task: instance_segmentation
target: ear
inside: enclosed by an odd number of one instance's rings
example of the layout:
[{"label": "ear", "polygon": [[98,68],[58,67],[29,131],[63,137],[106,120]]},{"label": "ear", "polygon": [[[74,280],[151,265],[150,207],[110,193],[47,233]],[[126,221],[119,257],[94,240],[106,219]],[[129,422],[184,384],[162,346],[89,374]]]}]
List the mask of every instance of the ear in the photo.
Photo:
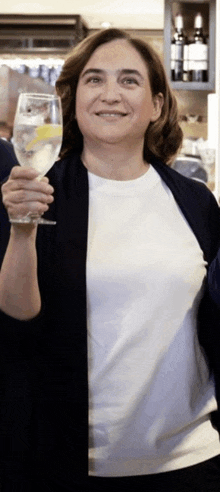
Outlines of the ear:
[{"label": "ear", "polygon": [[162,93],[158,93],[157,95],[153,97],[153,103],[154,107],[150,121],[153,122],[155,122],[161,115],[162,109],[164,102],[164,97]]}]

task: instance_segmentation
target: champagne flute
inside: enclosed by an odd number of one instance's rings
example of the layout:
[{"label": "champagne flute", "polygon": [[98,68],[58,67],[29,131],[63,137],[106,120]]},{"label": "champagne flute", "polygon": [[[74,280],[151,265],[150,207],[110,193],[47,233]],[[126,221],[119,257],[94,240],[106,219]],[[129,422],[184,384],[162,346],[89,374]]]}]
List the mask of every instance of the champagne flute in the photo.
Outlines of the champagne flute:
[{"label": "champagne flute", "polygon": [[[20,93],[15,116],[13,131],[13,143],[16,156],[21,166],[33,168],[39,172],[38,181],[46,174],[53,165],[59,154],[62,142],[62,114],[60,97],[56,95],[36,93]],[[25,217],[11,218],[9,219],[11,223],[57,224],[56,222],[43,219],[40,215],[32,214],[30,211]]]}]

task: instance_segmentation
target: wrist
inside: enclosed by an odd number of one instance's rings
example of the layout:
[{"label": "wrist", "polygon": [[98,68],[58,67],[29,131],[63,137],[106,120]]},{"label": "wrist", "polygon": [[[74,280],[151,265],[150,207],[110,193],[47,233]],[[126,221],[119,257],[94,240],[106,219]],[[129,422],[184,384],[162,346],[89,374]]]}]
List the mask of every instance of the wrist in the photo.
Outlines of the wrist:
[{"label": "wrist", "polygon": [[25,241],[29,240],[35,242],[36,238],[37,229],[37,225],[31,224],[13,224],[12,226],[11,224],[10,236],[12,240],[20,241],[25,240]]}]

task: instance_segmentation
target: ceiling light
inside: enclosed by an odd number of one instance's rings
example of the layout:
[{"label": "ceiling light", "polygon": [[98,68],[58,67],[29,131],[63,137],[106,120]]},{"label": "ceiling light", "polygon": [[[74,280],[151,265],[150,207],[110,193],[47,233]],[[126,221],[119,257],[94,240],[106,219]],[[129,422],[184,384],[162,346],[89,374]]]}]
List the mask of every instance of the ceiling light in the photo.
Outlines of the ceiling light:
[{"label": "ceiling light", "polygon": [[101,23],[101,27],[104,29],[106,29],[110,28],[112,24],[110,22],[106,21],[105,21]]}]

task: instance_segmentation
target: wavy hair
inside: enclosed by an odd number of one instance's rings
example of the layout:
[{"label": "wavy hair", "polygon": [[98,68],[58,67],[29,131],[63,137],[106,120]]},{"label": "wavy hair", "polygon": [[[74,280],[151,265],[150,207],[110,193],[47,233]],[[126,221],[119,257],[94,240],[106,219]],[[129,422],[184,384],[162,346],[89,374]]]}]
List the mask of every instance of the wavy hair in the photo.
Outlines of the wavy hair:
[{"label": "wavy hair", "polygon": [[145,134],[144,149],[144,159],[149,162],[152,156],[158,157],[165,163],[170,164],[181,146],[182,140],[182,131],[178,122],[178,112],[176,99],[170,88],[163,65],[158,55],[152,47],[147,43],[137,38],[132,37],[127,33],[120,29],[110,28],[112,29],[103,30],[86,38],[77,45],[69,54],[65,62],[60,75],[56,83],[56,90],[62,101],[64,133],[63,141],[60,156],[64,157],[74,150],[82,152],[83,146],[83,137],[75,118],[75,109],[76,91],[80,74],[84,68],[94,51],[101,45],[117,39],[125,39],[138,51],[147,66],[152,96],[156,96],[160,92],[163,94],[164,102],[160,116],[156,122],[150,122]]}]

